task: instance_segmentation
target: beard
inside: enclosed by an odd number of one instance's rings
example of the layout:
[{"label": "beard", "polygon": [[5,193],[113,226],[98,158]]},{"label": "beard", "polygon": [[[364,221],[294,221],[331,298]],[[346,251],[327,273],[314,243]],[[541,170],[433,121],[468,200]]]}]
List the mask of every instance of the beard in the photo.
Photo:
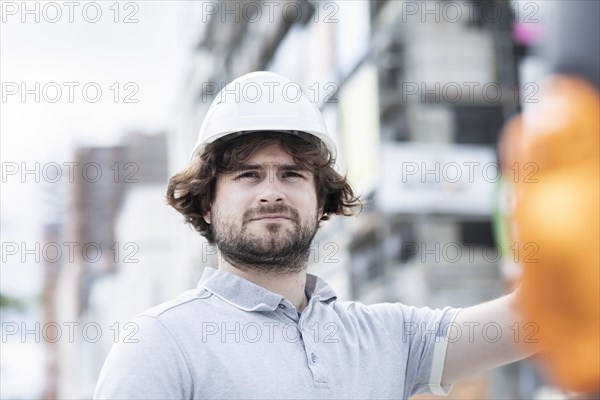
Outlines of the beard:
[{"label": "beard", "polygon": [[[241,227],[226,218],[216,208],[211,213],[212,224],[210,226],[216,244],[223,258],[234,267],[245,271],[250,270],[274,273],[281,275],[293,274],[303,270],[307,267],[309,256],[310,246],[318,228],[318,220],[316,210],[306,221],[302,221],[298,212],[289,206],[280,204],[259,207],[248,210],[243,214]],[[282,214],[288,217],[288,221],[270,223],[262,221],[254,221],[253,219],[266,214]],[[256,224],[265,225],[250,232],[249,224]]]}]

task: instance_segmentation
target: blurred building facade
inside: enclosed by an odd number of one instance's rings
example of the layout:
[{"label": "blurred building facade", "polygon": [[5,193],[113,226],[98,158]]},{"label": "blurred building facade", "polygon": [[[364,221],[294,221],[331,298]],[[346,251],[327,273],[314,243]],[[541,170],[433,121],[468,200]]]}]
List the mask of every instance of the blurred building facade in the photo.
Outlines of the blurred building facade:
[{"label": "blurred building facade", "polygon": [[[98,374],[112,341],[128,334],[125,323],[134,316],[162,299],[161,292],[153,293],[157,280],[162,280],[169,262],[162,256],[169,247],[169,239],[165,225],[174,218],[165,218],[164,193],[167,178],[166,157],[166,137],[164,133],[153,135],[134,132],[127,134],[121,145],[108,147],[81,147],[76,149],[72,162],[65,167],[71,168],[68,190],[61,186],[52,189],[62,192],[61,207],[68,210],[62,217],[52,219],[45,229],[44,242],[61,248],[62,254],[44,263],[44,327],[57,325],[61,340],[45,340],[46,382],[42,398],[88,398],[92,396]],[[131,283],[131,275],[137,272],[137,279]],[[169,294],[183,289],[180,285]]]}]

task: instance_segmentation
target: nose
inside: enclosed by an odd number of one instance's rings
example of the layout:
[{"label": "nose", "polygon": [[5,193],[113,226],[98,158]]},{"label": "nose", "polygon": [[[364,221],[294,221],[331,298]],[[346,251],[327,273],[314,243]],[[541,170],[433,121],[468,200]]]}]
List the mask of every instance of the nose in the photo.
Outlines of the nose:
[{"label": "nose", "polygon": [[262,186],[262,190],[259,195],[258,200],[261,205],[274,204],[279,204],[285,202],[285,195],[283,191],[277,181],[276,178],[274,182],[270,182],[266,179]]}]

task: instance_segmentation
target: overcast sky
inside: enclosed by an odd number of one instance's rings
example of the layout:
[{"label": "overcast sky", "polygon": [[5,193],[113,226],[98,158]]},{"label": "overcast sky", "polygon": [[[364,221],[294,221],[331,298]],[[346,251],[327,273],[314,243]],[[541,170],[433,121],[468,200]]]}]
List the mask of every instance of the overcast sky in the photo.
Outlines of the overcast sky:
[{"label": "overcast sky", "polygon": [[[3,1],[0,34],[0,79],[2,83],[2,96],[0,106],[0,119],[2,175],[1,210],[2,242],[32,243],[41,240],[41,223],[51,218],[43,187],[54,184],[45,182],[42,173],[38,184],[34,174],[21,176],[21,168],[33,169],[51,162],[62,163],[72,161],[73,149],[79,145],[106,145],[118,143],[127,130],[154,132],[170,128],[177,94],[181,93],[192,48],[191,24],[196,22],[189,17],[189,2],[158,1],[112,2],[75,2],[71,8],[63,2],[20,2]],[[20,265],[17,257],[3,257],[0,291],[12,293],[20,292],[27,296],[38,290],[41,265],[29,262]],[[54,185],[65,184],[66,176]],[[10,174],[15,167],[19,169],[16,174]],[[23,89],[31,91],[23,97]]]}]

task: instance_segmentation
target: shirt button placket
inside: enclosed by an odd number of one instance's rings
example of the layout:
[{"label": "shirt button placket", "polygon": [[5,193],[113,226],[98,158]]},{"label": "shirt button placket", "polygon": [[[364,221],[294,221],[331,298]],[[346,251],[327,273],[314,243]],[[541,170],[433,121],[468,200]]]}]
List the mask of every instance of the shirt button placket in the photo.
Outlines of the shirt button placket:
[{"label": "shirt button placket", "polygon": [[[316,387],[324,389],[328,387],[328,381],[327,376],[319,361],[319,356],[317,355],[319,347],[318,341],[310,330],[311,334],[306,333],[305,348],[308,364],[308,368],[310,369],[313,376],[313,382]],[[308,329],[310,322],[308,319],[304,319],[304,320],[300,328]],[[307,318],[309,317],[305,310],[302,317]]]},{"label": "shirt button placket", "polygon": [[309,356],[309,364],[308,366],[313,376],[313,381],[316,387],[328,388],[328,381],[326,376],[323,370],[320,366],[318,362],[318,356],[312,351]]}]

